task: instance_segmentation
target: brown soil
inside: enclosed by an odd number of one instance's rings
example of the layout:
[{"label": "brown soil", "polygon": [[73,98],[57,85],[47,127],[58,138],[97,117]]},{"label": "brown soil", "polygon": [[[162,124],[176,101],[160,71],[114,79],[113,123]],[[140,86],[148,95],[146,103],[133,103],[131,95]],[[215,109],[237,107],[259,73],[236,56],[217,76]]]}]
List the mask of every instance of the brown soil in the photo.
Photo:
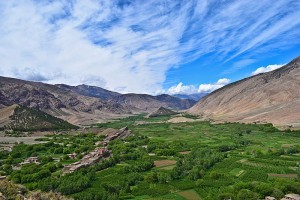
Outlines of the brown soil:
[{"label": "brown soil", "polygon": [[176,164],[177,161],[173,160],[156,160],[158,161],[154,161],[154,165],[157,167],[161,167],[165,166],[172,165]]}]

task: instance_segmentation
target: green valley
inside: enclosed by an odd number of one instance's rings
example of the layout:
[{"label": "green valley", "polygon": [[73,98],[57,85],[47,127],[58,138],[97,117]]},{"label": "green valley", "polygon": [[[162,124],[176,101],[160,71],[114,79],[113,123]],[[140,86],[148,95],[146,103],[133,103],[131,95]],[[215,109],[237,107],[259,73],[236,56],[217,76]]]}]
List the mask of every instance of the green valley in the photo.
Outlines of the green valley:
[{"label": "green valley", "polygon": [[[43,143],[31,145],[21,144],[15,145],[11,152],[2,151],[0,155],[2,175],[7,176],[12,182],[24,185],[28,190],[48,192],[54,191],[75,199],[187,199],[262,199],[266,196],[272,196],[280,198],[289,193],[300,193],[300,136],[299,131],[281,131],[275,128],[270,124],[251,124],[229,123],[217,124],[207,121],[198,121],[192,116],[184,116],[193,118],[194,122],[174,123],[167,122],[172,116],[164,116],[156,118],[146,118],[142,115],[126,118],[107,123],[93,125],[93,127],[99,127],[98,132],[83,133],[70,131],[69,133],[50,135],[42,139]],[[107,148],[111,152],[111,156],[95,164],[79,169],[72,173],[63,174],[63,166],[78,161],[85,155],[96,147],[102,147],[101,141],[105,140],[105,130],[116,130],[128,125],[131,134],[125,138],[117,138],[109,142]],[[23,165],[18,164],[25,159],[34,156],[38,157],[40,164],[31,163]],[[74,158],[69,156],[74,153]]]}]

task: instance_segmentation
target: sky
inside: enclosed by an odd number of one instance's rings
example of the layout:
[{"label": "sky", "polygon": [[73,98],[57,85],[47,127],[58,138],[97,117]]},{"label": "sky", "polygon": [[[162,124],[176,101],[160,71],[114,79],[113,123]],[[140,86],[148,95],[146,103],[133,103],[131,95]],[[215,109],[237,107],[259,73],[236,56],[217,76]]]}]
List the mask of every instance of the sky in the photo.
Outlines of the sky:
[{"label": "sky", "polygon": [[252,1],[240,0],[135,0],[46,0],[42,1],[34,0],[10,0],[0,2],[0,75],[34,81],[39,81],[52,84],[63,83],[73,85],[85,84],[97,86],[123,93],[129,92],[155,94],[163,93],[174,94],[180,93],[187,94],[202,92],[210,92],[227,84],[255,74],[267,72],[278,68],[300,55],[300,0],[256,0]]}]

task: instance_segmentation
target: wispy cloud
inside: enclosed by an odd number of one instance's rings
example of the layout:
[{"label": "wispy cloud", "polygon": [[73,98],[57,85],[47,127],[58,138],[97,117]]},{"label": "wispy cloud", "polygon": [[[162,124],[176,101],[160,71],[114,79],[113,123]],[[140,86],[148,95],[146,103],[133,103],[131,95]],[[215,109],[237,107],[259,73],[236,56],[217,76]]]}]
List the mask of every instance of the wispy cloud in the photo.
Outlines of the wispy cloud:
[{"label": "wispy cloud", "polygon": [[186,94],[205,93],[209,93],[222,87],[230,83],[230,80],[226,78],[221,78],[223,79],[219,79],[216,83],[200,84],[199,86],[193,85],[184,85],[181,81],[179,84],[172,86],[169,89],[165,90],[159,92],[161,93],[167,93],[172,95],[177,94]]},{"label": "wispy cloud", "polygon": [[[218,55],[221,61],[226,61],[237,58],[248,63],[252,60],[251,56],[258,52],[262,53],[269,51],[273,48],[279,49],[291,45],[299,44],[300,30],[300,1],[290,0],[274,0],[248,1],[239,0],[232,1],[202,0],[180,1],[170,0],[156,1],[152,0],[141,3],[140,1],[97,0],[75,1],[50,1],[13,0],[0,2],[0,41],[1,75],[57,83],[77,84],[84,83],[101,86],[106,88],[123,92],[143,92],[150,93],[161,90],[166,77],[166,72],[173,67],[190,62],[206,54]],[[233,71],[240,67],[233,67]]]},{"label": "wispy cloud", "polygon": [[260,67],[256,69],[256,70],[251,73],[251,75],[256,75],[261,73],[265,73],[271,71],[272,71],[281,67],[285,65],[286,64],[276,64],[272,65],[269,65],[265,67]]}]

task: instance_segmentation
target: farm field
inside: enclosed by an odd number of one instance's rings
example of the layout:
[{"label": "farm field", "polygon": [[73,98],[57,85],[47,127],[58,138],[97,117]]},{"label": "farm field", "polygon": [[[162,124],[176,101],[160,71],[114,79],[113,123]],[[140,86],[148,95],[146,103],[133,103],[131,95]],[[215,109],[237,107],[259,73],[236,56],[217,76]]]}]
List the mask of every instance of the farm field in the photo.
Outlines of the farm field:
[{"label": "farm field", "polygon": [[[300,193],[300,183],[299,179],[300,169],[300,132],[294,131],[280,131],[269,124],[264,125],[231,123],[219,124],[213,124],[207,121],[198,121],[178,123],[168,123],[170,116],[165,116],[154,119],[146,119],[141,116],[135,116],[108,123],[94,125],[104,130],[108,128],[120,129],[127,125],[132,134],[127,139],[110,141],[107,148],[113,153],[110,158],[99,163],[79,170],[70,174],[62,175],[63,165],[75,162],[80,159],[80,155],[93,150],[97,141],[102,141],[105,136],[93,133],[48,135],[42,141],[47,143],[29,145],[25,144],[16,145],[11,153],[2,152],[0,155],[2,175],[6,175],[13,182],[25,185],[28,190],[40,190],[47,192],[52,190],[76,199],[146,199],[150,200],[159,199],[192,200],[229,199],[262,199],[266,196],[272,196],[280,198],[289,193]],[[22,166],[20,170],[15,171],[11,167],[32,155],[40,157],[42,161],[40,165],[31,164]],[[71,159],[66,155],[74,152],[78,153],[78,157]],[[143,121],[147,123],[135,123]]]}]

